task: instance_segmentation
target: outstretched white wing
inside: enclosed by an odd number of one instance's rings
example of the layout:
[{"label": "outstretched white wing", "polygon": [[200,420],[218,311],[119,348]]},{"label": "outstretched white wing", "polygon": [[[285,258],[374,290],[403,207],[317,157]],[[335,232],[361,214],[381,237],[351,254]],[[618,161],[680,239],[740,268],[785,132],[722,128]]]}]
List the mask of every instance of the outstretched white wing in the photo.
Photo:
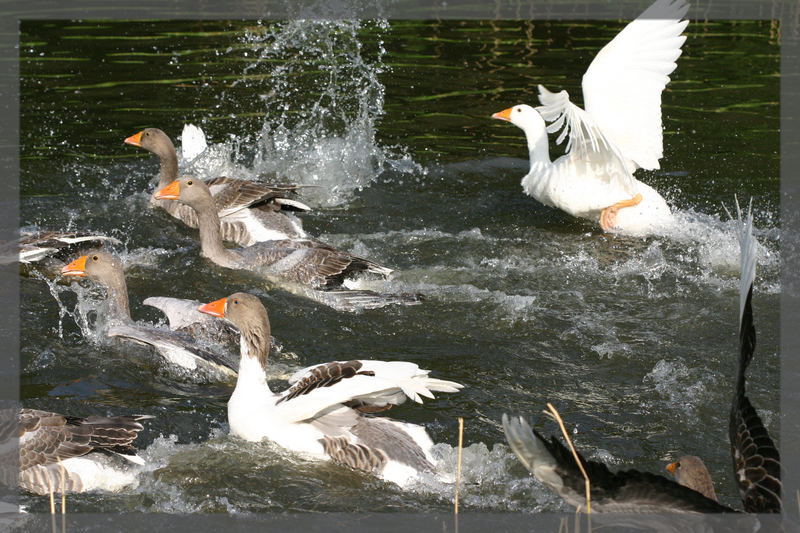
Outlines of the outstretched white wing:
[{"label": "outstretched white wing", "polygon": [[631,173],[635,168],[627,165],[625,158],[620,150],[590,115],[570,101],[566,89],[554,94],[539,84],[539,99],[542,105],[535,109],[546,121],[551,122],[547,127],[548,134],[562,130],[555,142],[560,145],[568,136],[566,151],[581,161],[606,167],[601,171],[593,173],[599,179],[608,181],[616,187],[624,190],[633,195],[637,192],[636,182]]},{"label": "outstretched white wing", "polygon": [[360,360],[343,362],[331,362],[303,369],[290,379],[295,385],[283,393],[277,403],[277,407],[286,422],[298,422],[309,419],[341,404],[354,401],[377,406],[402,403],[407,397],[418,403],[422,403],[422,397],[433,398],[433,391],[456,392],[463,387],[458,383],[428,377],[429,371],[420,368],[415,364],[407,362],[391,362]]},{"label": "outstretched white wing", "polygon": [[584,75],[582,83],[585,109],[605,135],[620,151],[628,164],[632,163],[647,170],[659,168],[659,160],[663,155],[663,146],[661,112],[661,93],[670,80],[669,75],[674,69],[686,37],[681,35],[689,21],[681,21],[689,6],[682,0],[658,0],[628,25],[597,54]]}]

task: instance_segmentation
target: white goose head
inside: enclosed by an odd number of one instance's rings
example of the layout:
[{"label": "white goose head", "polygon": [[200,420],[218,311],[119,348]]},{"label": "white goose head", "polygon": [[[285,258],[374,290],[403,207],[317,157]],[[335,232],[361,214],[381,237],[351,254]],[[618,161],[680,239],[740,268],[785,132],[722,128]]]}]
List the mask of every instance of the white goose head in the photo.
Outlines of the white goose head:
[{"label": "white goose head", "polygon": [[536,109],[526,104],[520,104],[493,114],[492,118],[509,122],[521,128],[525,133],[531,158],[531,162],[538,161],[549,163],[549,152],[548,148],[546,124],[544,119]]}]

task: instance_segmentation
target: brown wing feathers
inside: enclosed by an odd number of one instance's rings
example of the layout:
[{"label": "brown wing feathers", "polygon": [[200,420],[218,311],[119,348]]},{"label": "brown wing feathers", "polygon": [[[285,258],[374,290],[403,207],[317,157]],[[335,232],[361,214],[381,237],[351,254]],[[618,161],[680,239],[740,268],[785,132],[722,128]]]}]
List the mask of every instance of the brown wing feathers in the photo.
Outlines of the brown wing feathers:
[{"label": "brown wing feathers", "polygon": [[740,328],[740,356],[736,387],[731,412],[729,428],[733,465],[743,504],[747,512],[768,513],[781,511],[781,496],[782,484],[780,478],[780,455],[756,411],[752,406],[745,392],[745,372],[754,354],[756,338],[751,301],[753,288],[751,283],[745,302]]},{"label": "brown wing feathers", "polygon": [[54,413],[29,409],[22,409],[19,416],[20,430],[20,470],[36,465],[46,465],[73,457],[77,457],[96,450],[102,450],[125,455],[135,454],[135,449],[131,444],[143,427],[138,421],[151,417],[143,415],[104,417],[93,416],[86,418],[67,416]]},{"label": "brown wing feathers", "polygon": [[318,388],[331,386],[339,382],[344,379],[352,377],[356,375],[365,375],[374,376],[374,372],[370,371],[366,371],[358,372],[363,364],[359,361],[353,360],[345,362],[332,362],[319,365],[310,370],[310,375],[302,379],[288,390],[276,403],[282,402],[310,392]]}]

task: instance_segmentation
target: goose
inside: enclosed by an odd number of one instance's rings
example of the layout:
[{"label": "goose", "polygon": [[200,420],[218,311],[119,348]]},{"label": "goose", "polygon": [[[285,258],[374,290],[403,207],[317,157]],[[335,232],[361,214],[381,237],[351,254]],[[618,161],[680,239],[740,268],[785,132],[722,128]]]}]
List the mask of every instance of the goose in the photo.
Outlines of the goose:
[{"label": "goose", "polygon": [[[745,371],[755,352],[755,333],[751,303],[756,261],[756,241],[752,233],[752,207],[744,219],[737,203],[738,221],[738,234],[741,252],[740,310],[739,319],[739,360],[729,423],[729,435],[734,474],[739,488],[744,511],[750,513],[780,513],[782,505],[779,452],[745,393]],[[631,470],[612,473],[603,463],[581,459],[591,481],[592,510],[602,512],[735,512],[730,508],[717,503],[712,481],[701,458],[686,456],[666,466],[677,482],[658,475]],[[502,420],[508,442],[518,457],[537,479],[559,494],[568,503],[576,507],[584,503],[584,479],[570,451],[553,436],[548,440],[535,430],[521,417],[511,418],[504,414]]]},{"label": "goose", "polygon": [[[214,374],[232,378],[236,376],[236,361],[228,360],[198,346],[191,335],[178,331],[169,331],[136,323],[131,319],[126,282],[122,265],[118,258],[106,252],[96,252],[79,258],[62,268],[62,275],[67,276],[85,277],[103,286],[106,290],[106,300],[104,308],[98,312],[99,320],[103,320],[108,337],[119,337],[151,346],[170,363],[190,371],[201,368]],[[185,327],[190,325],[201,328],[208,318],[193,308],[179,314],[171,310],[172,327]]]},{"label": "goose", "polygon": [[[633,469],[613,472],[602,462],[588,460],[578,454],[590,480],[591,512],[640,513],[723,513],[735,511],[700,493],[663,476]],[[577,507],[585,505],[585,480],[570,450],[552,435],[549,440],[532,428],[522,416],[512,418],[503,413],[502,422],[508,443],[524,466],[541,482],[555,492],[570,505]]]},{"label": "goose", "polygon": [[[18,420],[19,485],[24,489],[40,495],[58,491],[81,492],[100,490],[116,492],[136,483],[136,472],[111,456],[120,457],[135,465],[144,465],[144,460],[138,456],[132,443],[143,428],[141,420],[154,418],[148,415],[114,416],[90,416],[85,418],[32,409],[19,409]],[[17,451],[17,440],[13,439],[15,446],[13,452]]]},{"label": "goose", "polygon": [[[573,216],[599,223],[603,230],[645,234],[669,225],[673,219],[670,209],[663,197],[653,188],[637,180],[632,173],[638,168],[657,169],[663,154],[661,111],[661,95],[675,66],[686,37],[681,34],[689,22],[682,19],[689,7],[683,0],[658,0],[627,26],[596,55],[582,79],[585,110],[572,103],[566,90],[554,93],[538,85],[541,107],[534,108],[523,103],[493,114],[492,118],[510,122],[523,130],[527,140],[531,168],[522,180],[523,191],[545,205],[560,209]],[[565,154],[554,161],[550,159],[547,134],[559,131],[558,145],[569,136]]]},{"label": "goose", "polygon": [[[282,210],[309,211],[309,206],[285,196],[297,190],[299,186],[284,184],[262,184],[247,180],[224,177],[218,177],[207,181],[220,217],[222,239],[246,246],[262,241],[308,237],[299,219],[292,215],[288,217]],[[159,190],[178,178],[178,159],[174,145],[168,136],[159,128],[147,128],[125,139],[124,143],[146,149],[160,157]],[[190,207],[178,203],[159,201],[153,197],[150,202],[166,210],[169,214],[193,228],[197,227],[197,216]]]},{"label": "goose", "polygon": [[386,418],[367,415],[404,402],[408,398],[422,404],[422,397],[433,398],[433,392],[456,392],[462,388],[462,384],[428,377],[429,371],[421,369],[414,363],[398,361],[392,362],[364,360],[336,361],[315,365],[299,371],[290,379],[291,387],[280,393],[273,393],[267,382],[266,373],[269,349],[270,323],[266,309],[256,296],[246,293],[235,293],[227,297],[202,305],[200,311],[229,321],[239,329],[241,337],[239,371],[236,385],[228,403],[228,418],[231,434],[246,441],[270,440],[291,451],[304,453],[319,459],[327,459],[373,474],[404,487],[424,472],[433,472],[435,461],[431,454],[433,443],[423,427]]},{"label": "goose", "polygon": [[350,290],[345,283],[361,272],[369,272],[388,277],[392,270],[370,261],[344,252],[314,240],[301,239],[260,242],[244,248],[232,249],[226,248],[220,235],[219,220],[210,191],[206,183],[187,175],[171,183],[156,193],[155,198],[161,200],[175,200],[190,206],[197,213],[202,255],[222,267],[253,272],[263,276],[294,292],[340,310],[351,311],[370,308],[376,308],[391,304],[413,305],[421,302],[419,295],[384,295],[366,290]]}]

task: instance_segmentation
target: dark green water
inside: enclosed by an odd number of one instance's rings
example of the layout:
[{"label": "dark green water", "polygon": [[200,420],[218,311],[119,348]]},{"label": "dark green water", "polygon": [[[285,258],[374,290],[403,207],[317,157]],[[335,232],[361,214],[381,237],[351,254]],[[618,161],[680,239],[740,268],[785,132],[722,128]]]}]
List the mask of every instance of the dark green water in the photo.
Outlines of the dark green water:
[{"label": "dark green water", "polygon": [[[663,97],[664,153],[661,170],[639,176],[666,196],[682,222],[672,234],[642,239],[607,235],[523,195],[519,183],[529,164],[522,130],[488,119],[492,113],[520,102],[536,104],[536,85],[565,90],[580,104],[580,78],[597,50],[621,29],[622,23],[490,21],[393,22],[23,22],[20,30],[22,226],[103,231],[120,239],[134,318],[157,322],[159,315],[140,303],[155,294],[210,301],[240,289],[258,293],[270,312],[274,334],[285,349],[275,360],[278,372],[332,359],[369,358],[412,361],[465,385],[463,392],[392,410],[392,416],[424,425],[437,443],[443,471],[454,472],[458,417],[465,417],[465,486],[461,494],[462,510],[564,510],[562,502],[532,479],[505,446],[499,421],[503,412],[528,414],[547,433],[558,429],[540,413],[548,400],[556,405],[581,450],[616,467],[658,471],[681,454],[697,454],[707,460],[721,501],[738,507],[727,442],[727,416],[735,364],[738,305],[738,244],[722,205],[753,196],[760,250],[754,304],[760,347],[750,372],[749,391],[773,436],[778,434],[779,162],[779,31],[770,22],[690,22],[681,58]],[[138,412],[156,415],[138,441],[149,464],[133,494],[70,496],[72,511],[228,512],[293,510],[446,511],[452,507],[452,486],[429,480],[410,492],[334,465],[309,462],[265,444],[247,444],[228,438],[225,407],[230,387],[169,372],[148,350],[99,340],[58,309],[97,300],[97,290],[56,288],[60,305],[42,280],[22,279],[22,402],[27,406],[77,414]],[[303,217],[305,229],[322,239],[398,269],[395,278],[380,288],[425,293],[429,300],[422,306],[343,314],[277,290],[265,291],[254,278],[223,270],[200,258],[195,232],[146,206],[157,172],[156,157],[121,142],[144,127],[156,125],[175,139],[188,121],[203,126],[217,154],[192,171],[199,174],[279,172],[299,182],[320,185],[303,196],[316,210]],[[26,495],[25,503],[35,510],[47,509],[46,500]]]}]

